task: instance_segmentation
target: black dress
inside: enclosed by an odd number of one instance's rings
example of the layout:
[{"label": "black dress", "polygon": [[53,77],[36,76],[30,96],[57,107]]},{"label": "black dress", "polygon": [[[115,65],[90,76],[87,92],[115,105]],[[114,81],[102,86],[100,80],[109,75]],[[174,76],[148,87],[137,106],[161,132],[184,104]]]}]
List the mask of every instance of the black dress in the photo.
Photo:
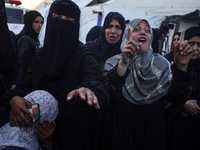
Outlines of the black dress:
[{"label": "black dress", "polygon": [[[109,71],[106,77],[105,82],[108,87],[110,87],[110,98],[109,109],[107,115],[103,139],[103,150],[145,150],[149,149],[158,150],[165,150],[166,146],[166,128],[165,119],[164,104],[164,100],[168,100],[173,102],[171,98],[174,97],[178,101],[183,100],[190,92],[189,88],[191,80],[191,71],[187,73],[177,69],[174,65],[173,70],[173,82],[167,95],[161,98],[155,102],[151,104],[145,105],[140,105],[134,104],[130,102],[123,96],[122,91],[127,75],[128,77],[129,69],[124,76],[120,77],[117,73],[117,66]],[[185,86],[181,86],[183,81],[186,83]]]},{"label": "black dress", "polygon": [[[184,102],[178,104],[174,104],[166,110],[167,118],[167,134],[168,132],[167,141],[167,150],[175,150],[179,149],[184,150],[199,150],[200,148],[200,116],[199,114],[194,116],[183,117],[179,114],[181,113],[183,109],[183,105],[184,105],[186,101],[182,101]],[[194,78],[192,84],[192,91],[190,95],[187,99],[188,100],[197,100],[198,102],[199,107],[200,105],[200,93],[199,95],[200,89],[200,59],[195,60],[191,61],[191,63],[194,69],[193,68],[193,72]]]}]

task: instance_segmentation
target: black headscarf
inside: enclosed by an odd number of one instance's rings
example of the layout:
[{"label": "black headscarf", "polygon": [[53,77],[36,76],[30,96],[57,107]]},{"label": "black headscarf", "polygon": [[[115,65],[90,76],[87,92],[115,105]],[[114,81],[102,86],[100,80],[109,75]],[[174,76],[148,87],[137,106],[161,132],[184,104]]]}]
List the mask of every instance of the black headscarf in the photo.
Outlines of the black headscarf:
[{"label": "black headscarf", "polygon": [[[102,31],[98,40],[92,43],[91,44],[91,48],[93,51],[97,60],[98,61],[102,61],[104,62],[109,58],[117,54],[121,53],[120,46],[125,27],[125,20],[123,16],[120,13],[116,12],[112,12],[108,13],[105,19]],[[105,33],[106,27],[107,29],[110,23],[111,23],[113,19],[117,19],[121,27],[122,33],[120,40],[115,44],[109,44],[106,39],[105,37]]]},{"label": "black headscarf", "polygon": [[96,41],[94,40],[98,39],[99,35],[100,35],[103,28],[102,26],[95,26],[91,28],[86,37],[86,42],[92,41]]},{"label": "black headscarf", "polygon": [[[191,60],[190,62],[194,69],[195,81],[193,84],[193,88],[192,88],[194,92],[193,93],[195,98],[199,100],[200,100],[199,92],[200,90],[200,86],[199,88],[200,82],[200,58],[199,58],[195,60]],[[200,26],[191,26],[193,27],[189,27],[185,32],[185,40],[189,40],[193,37],[195,36],[199,36],[200,38]]]},{"label": "black headscarf", "polygon": [[0,0],[0,73],[5,71],[11,67],[16,63],[17,59],[14,48],[11,42],[9,30],[7,24],[7,20],[5,6],[5,2],[4,0]]},{"label": "black headscarf", "polygon": [[[50,10],[47,20],[46,32],[43,51],[43,58],[42,71],[46,74],[52,77],[60,77],[65,75],[69,72],[70,66],[69,66],[73,60],[74,55],[77,53],[77,50],[80,45],[79,38],[79,30],[80,10],[78,6],[73,2],[69,0],[57,0],[52,3]],[[67,16],[75,19],[75,22],[73,23],[67,21],[62,19],[58,19],[52,18],[52,13],[54,13]]]},{"label": "black headscarf", "polygon": [[36,33],[32,27],[34,20],[39,16],[43,18],[44,19],[42,15],[37,11],[31,11],[27,12],[24,16],[24,27],[21,32],[17,35],[17,40],[21,38],[23,35],[27,35],[31,37],[37,41],[38,41],[38,37],[39,33]]}]

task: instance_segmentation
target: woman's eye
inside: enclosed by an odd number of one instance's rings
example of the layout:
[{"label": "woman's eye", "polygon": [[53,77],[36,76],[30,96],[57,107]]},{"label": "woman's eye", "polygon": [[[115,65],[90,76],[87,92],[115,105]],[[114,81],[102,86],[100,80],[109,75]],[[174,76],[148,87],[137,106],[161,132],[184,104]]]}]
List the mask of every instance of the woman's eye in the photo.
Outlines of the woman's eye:
[{"label": "woman's eye", "polygon": [[189,42],[189,45],[192,46],[196,43],[193,42]]},{"label": "woman's eye", "polygon": [[145,32],[150,33],[150,30],[148,29],[146,29]]},{"label": "woman's eye", "polygon": [[134,31],[139,31],[139,29],[137,28],[135,28]]}]

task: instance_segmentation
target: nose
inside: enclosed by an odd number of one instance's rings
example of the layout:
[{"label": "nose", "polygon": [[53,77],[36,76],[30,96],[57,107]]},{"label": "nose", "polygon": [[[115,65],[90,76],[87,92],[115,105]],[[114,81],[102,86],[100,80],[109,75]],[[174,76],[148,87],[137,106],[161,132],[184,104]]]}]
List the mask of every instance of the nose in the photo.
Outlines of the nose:
[{"label": "nose", "polygon": [[141,35],[145,35],[145,30],[143,29],[141,29],[140,32]]},{"label": "nose", "polygon": [[196,42],[192,47],[192,49],[196,51],[198,48],[198,46]]},{"label": "nose", "polygon": [[116,30],[114,27],[112,28],[111,29],[111,33],[113,33],[114,34]]}]

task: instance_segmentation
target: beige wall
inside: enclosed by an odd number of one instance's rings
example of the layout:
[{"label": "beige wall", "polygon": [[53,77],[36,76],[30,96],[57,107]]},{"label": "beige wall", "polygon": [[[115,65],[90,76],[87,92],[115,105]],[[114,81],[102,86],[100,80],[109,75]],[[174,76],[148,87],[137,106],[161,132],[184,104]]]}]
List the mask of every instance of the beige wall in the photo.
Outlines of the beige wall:
[{"label": "beige wall", "polygon": [[21,0],[22,4],[22,5],[19,6],[21,7],[33,10],[39,10],[52,3],[52,0]]}]

